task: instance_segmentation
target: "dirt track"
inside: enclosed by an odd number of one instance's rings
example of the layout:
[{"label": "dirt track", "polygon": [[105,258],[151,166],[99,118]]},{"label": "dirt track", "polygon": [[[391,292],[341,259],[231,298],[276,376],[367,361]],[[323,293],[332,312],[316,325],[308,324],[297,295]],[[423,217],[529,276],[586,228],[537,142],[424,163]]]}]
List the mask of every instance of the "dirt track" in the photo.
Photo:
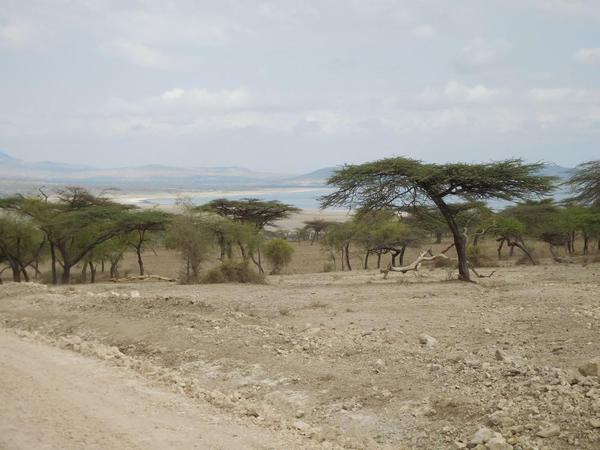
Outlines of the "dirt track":
[{"label": "dirt track", "polygon": [[234,424],[221,412],[209,406],[192,402],[183,396],[152,386],[130,370],[108,365],[100,361],[71,352],[17,337],[0,331],[0,448],[5,449],[197,449],[283,448],[290,445],[290,436],[283,438],[256,426]]},{"label": "dirt track", "polygon": [[[266,430],[260,437],[278,436],[288,447],[355,448],[457,448],[472,443],[475,432],[485,426],[502,437],[504,449],[599,449],[600,445],[600,379],[578,375],[576,367],[600,355],[600,304],[598,300],[600,265],[581,266],[501,267],[493,278],[470,284],[444,281],[447,275],[443,268],[404,276],[395,274],[385,281],[375,271],[270,277],[268,286],[182,286],[162,283],[80,285],[68,287],[8,283],[0,288],[0,324],[15,332],[130,369],[152,383],[174,391],[202,410],[208,405],[248,426]],[[84,393],[89,382],[73,380]],[[101,400],[90,397],[83,404],[95,405]],[[428,345],[423,333],[434,338]]]}]

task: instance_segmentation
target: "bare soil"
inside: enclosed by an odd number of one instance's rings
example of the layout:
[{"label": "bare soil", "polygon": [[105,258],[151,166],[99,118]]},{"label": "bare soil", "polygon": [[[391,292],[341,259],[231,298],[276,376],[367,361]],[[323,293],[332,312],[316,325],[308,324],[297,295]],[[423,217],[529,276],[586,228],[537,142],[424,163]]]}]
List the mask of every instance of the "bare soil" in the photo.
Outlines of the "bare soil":
[{"label": "bare soil", "polygon": [[[114,385],[114,396],[122,396],[131,383],[171,392],[169,407],[148,423],[148,428],[174,426],[176,405],[183,405],[181,436],[201,448],[236,448],[233,433],[262,448],[390,448],[438,449],[472,447],[483,449],[600,449],[600,379],[579,374],[576,368],[600,355],[600,265],[554,265],[501,267],[493,277],[472,284],[450,281],[444,268],[403,275],[393,273],[386,281],[375,271],[270,276],[265,286],[231,285],[187,286],[165,283],[107,284],[48,287],[43,285],[7,283],[0,287],[0,325],[6,330],[0,342],[0,445],[13,442],[12,448],[31,448],[18,439],[40,423],[40,415],[64,414],[71,394],[60,383],[60,369],[74,375],[66,380],[83,398],[76,400],[76,411],[97,418],[114,414],[125,439],[143,448],[154,448],[134,439],[144,425],[116,401],[102,406],[101,384]],[[97,421],[91,430],[79,423],[60,434],[52,421],[43,423],[37,436],[46,436],[50,448],[64,448],[84,437],[93,443],[114,431],[110,422]],[[221,428],[207,432],[203,447],[189,430],[208,426],[207,407],[220,423],[230,420],[235,431]],[[484,426],[499,434],[504,444],[477,444],[473,434]],[[153,399],[136,399],[130,408],[147,415]],[[180,440],[177,448],[195,448]],[[99,381],[87,371],[103,373]],[[40,375],[48,368],[50,381]],[[24,403],[18,389],[28,393]],[[26,337],[4,337],[7,332]]]}]

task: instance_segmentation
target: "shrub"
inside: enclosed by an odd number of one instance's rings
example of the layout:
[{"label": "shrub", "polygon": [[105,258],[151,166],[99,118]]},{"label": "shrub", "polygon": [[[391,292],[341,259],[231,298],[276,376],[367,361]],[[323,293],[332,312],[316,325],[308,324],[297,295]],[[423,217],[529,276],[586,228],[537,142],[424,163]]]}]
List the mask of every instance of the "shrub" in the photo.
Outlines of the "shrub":
[{"label": "shrub", "polygon": [[431,267],[434,268],[448,268],[452,269],[457,268],[457,261],[453,259],[439,258],[434,260],[431,263]]},{"label": "shrub", "polygon": [[227,261],[212,269],[206,273],[201,282],[207,284],[232,283],[241,283],[264,284],[265,280],[264,275],[258,273],[252,270],[247,262],[237,262]]},{"label": "shrub", "polygon": [[325,262],[323,266],[323,272],[327,273],[332,272],[335,270],[335,267],[333,263],[331,262]]},{"label": "shrub", "polygon": [[286,240],[280,239],[273,239],[275,240],[268,241],[265,246],[265,256],[273,266],[271,274],[279,274],[284,266],[288,265],[291,261],[294,249]]}]

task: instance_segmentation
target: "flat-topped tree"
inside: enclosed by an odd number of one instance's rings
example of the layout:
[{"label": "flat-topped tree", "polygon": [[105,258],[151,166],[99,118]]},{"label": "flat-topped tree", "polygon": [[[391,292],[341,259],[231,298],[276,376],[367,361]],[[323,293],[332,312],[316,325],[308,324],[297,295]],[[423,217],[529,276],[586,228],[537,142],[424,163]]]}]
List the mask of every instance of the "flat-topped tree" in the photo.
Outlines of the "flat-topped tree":
[{"label": "flat-topped tree", "polygon": [[328,180],[328,184],[336,188],[334,192],[321,198],[321,208],[335,206],[358,207],[375,210],[387,208],[402,210],[414,205],[424,206],[433,205],[439,210],[453,236],[458,258],[459,278],[464,281],[470,281],[469,265],[466,251],[467,239],[457,221],[457,215],[464,207],[464,203],[491,199],[514,200],[546,195],[553,189],[553,178],[538,175],[543,163],[526,164],[521,159],[509,159],[504,161],[480,164],[455,163],[443,164],[428,164],[420,161],[402,157],[395,157],[358,165],[349,165],[339,170]]},{"label": "flat-topped tree", "polygon": [[69,284],[71,277],[71,269],[88,255],[94,248],[118,235],[132,231],[125,221],[133,207],[116,203],[102,196],[97,196],[80,187],[69,187],[58,192],[57,201],[48,201],[47,196],[35,197],[17,196],[0,200],[0,209],[14,211],[31,219],[45,235],[49,243],[53,275],[53,283],[57,283],[56,272],[56,261],[62,266],[62,284]]},{"label": "flat-topped tree", "polygon": [[199,207],[200,211],[212,212],[223,217],[226,217],[237,222],[244,222],[254,224],[258,230],[262,230],[265,226],[273,226],[276,221],[286,218],[295,213],[301,212],[299,208],[275,200],[269,201],[265,201],[253,198],[249,198],[238,200],[233,200],[221,198],[211,201]]},{"label": "flat-topped tree", "polygon": [[134,247],[137,257],[140,276],[145,275],[144,264],[142,257],[143,252],[150,244],[155,237],[157,233],[164,232],[168,224],[172,220],[172,215],[166,212],[156,209],[137,210],[127,216],[124,222],[125,228],[130,229],[131,231],[128,242],[129,246]]}]

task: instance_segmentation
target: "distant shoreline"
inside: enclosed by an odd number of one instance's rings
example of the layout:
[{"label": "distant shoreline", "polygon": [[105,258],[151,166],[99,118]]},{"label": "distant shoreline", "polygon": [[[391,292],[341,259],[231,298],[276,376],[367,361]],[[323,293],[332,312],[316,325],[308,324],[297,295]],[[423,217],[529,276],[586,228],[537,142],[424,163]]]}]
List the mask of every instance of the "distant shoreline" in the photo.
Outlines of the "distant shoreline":
[{"label": "distant shoreline", "polygon": [[239,190],[228,190],[224,189],[195,191],[189,190],[178,192],[167,192],[163,191],[138,193],[114,194],[110,195],[111,199],[120,203],[131,204],[138,205],[151,202],[152,200],[186,198],[207,198],[235,196],[244,196],[249,197],[280,193],[287,194],[317,192],[322,192],[328,189],[324,187],[308,187],[304,188],[298,187],[292,188],[272,188]]}]

